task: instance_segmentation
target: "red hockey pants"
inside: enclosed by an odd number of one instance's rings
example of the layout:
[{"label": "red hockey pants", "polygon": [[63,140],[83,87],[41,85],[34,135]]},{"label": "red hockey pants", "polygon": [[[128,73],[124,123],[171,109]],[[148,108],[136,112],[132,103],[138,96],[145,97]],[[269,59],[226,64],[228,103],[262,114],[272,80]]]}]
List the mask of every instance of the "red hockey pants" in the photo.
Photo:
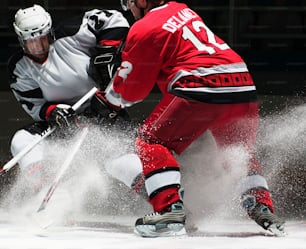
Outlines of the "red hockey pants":
[{"label": "red hockey pants", "polygon": [[[243,144],[251,153],[254,146],[258,121],[258,102],[230,104],[212,104],[189,100],[167,94],[162,99],[140,128],[138,136],[136,140],[136,150],[143,164],[143,171],[146,181],[146,187],[152,185],[149,195],[149,200],[153,207],[154,211],[160,211],[175,201],[179,200],[177,180],[174,176],[179,170],[179,166],[172,153],[180,154],[195,140],[207,130],[211,131],[219,147],[236,144]],[[260,166],[254,157],[250,162],[249,171],[260,172]],[[163,172],[166,177],[161,177]]]}]

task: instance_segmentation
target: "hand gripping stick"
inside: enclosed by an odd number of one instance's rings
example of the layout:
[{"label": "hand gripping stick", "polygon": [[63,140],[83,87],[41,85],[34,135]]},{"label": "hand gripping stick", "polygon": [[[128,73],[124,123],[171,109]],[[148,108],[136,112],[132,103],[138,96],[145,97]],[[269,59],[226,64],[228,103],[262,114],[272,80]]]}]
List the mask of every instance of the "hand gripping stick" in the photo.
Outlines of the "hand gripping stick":
[{"label": "hand gripping stick", "polygon": [[[50,127],[46,130],[38,137],[30,143],[21,151],[17,154],[0,169],[0,175],[2,175],[6,173],[17,164],[19,160],[35,147],[38,144],[47,137],[55,131],[56,127],[54,126],[55,127]],[[71,107],[75,111],[90,98],[96,93],[98,89],[94,87],[88,92],[79,100]]]}]

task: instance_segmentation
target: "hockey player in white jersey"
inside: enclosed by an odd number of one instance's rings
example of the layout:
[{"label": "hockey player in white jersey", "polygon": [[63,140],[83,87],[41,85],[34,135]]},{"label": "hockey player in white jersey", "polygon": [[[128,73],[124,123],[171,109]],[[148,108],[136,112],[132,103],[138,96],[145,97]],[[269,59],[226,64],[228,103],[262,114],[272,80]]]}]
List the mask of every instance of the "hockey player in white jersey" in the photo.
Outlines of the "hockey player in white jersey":
[{"label": "hockey player in white jersey", "polygon": [[[13,25],[22,48],[9,59],[10,87],[17,100],[25,111],[31,116],[34,122],[22,128],[16,132],[11,141],[11,152],[13,157],[44,131],[49,125],[60,127],[55,131],[62,131],[73,123],[79,114],[102,118],[107,110],[99,107],[99,102],[96,95],[82,106],[76,112],[70,107],[98,83],[101,89],[108,83],[112,74],[120,60],[119,52],[129,28],[129,23],[120,12],[113,10],[101,10],[95,9],[87,12],[82,16],[71,19],[67,25],[63,23],[53,30],[51,15],[40,5],[35,5],[27,8],[18,10]],[[43,147],[40,143],[18,161],[22,173],[40,174],[44,163]],[[128,118],[126,113],[119,113],[124,119]]]}]

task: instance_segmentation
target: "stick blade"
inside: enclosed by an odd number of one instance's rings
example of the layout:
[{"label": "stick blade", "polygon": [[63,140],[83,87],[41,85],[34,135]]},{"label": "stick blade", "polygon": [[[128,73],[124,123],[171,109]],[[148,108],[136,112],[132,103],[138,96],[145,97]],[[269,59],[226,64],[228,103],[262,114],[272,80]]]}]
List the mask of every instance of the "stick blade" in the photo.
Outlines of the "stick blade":
[{"label": "stick blade", "polygon": [[48,213],[43,209],[42,210],[38,212],[38,211],[31,214],[31,218],[34,223],[40,227],[40,228],[45,229],[49,228],[54,222],[53,219],[51,219]]},{"label": "stick blade", "polygon": [[45,210],[45,209],[47,205],[47,201],[45,200],[44,199],[37,211],[37,213],[41,212],[41,211]]}]

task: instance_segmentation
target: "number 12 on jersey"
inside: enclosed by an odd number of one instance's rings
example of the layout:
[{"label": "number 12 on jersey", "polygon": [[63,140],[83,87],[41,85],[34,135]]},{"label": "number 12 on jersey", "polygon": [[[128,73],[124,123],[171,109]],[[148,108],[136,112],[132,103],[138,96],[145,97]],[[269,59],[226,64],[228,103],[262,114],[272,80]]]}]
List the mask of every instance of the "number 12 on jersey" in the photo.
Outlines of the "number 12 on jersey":
[{"label": "number 12 on jersey", "polygon": [[205,44],[198,39],[197,34],[198,33],[202,32],[206,32],[207,38],[208,43],[213,45],[221,50],[225,50],[229,48],[228,44],[224,43],[221,44],[217,42],[214,34],[203,22],[199,21],[193,21],[192,24],[193,30],[186,26],[183,27],[183,32],[182,36],[184,40],[188,40],[191,41],[194,46],[200,51],[206,51],[210,54],[214,54],[216,52],[213,46],[210,46]]}]

